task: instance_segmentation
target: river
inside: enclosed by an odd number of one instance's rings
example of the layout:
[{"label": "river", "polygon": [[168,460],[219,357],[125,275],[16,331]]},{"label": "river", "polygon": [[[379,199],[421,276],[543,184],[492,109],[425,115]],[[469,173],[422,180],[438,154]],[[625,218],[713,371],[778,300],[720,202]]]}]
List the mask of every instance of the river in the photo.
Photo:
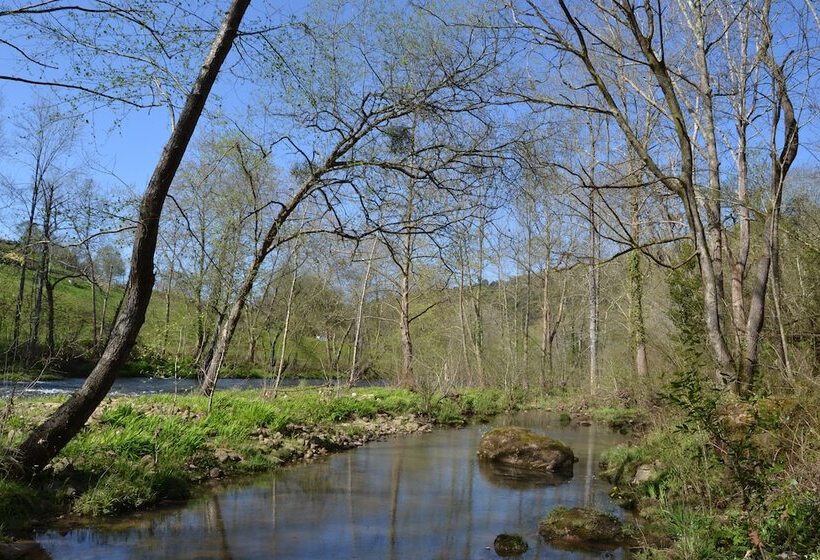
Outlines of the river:
[{"label": "river", "polygon": [[[134,395],[164,393],[189,393],[198,389],[197,379],[181,378],[130,377],[116,379],[109,395]],[[7,397],[13,394],[19,396],[29,396],[63,394],[69,394],[79,389],[85,378],[66,378],[57,380],[29,381],[12,381],[0,380],[0,397]],[[218,383],[219,390],[242,389],[259,389],[273,385],[273,380],[254,378],[249,379],[235,378],[221,378]],[[287,387],[302,385],[316,386],[328,383],[325,379],[295,379],[289,378],[281,380],[280,386]],[[377,380],[375,381],[362,381],[356,386],[381,386],[385,382]]]},{"label": "river", "polygon": [[555,416],[533,411],[497,418],[495,424],[516,424],[544,432],[569,444],[579,458],[571,480],[537,481],[507,477],[478,464],[475,453],[477,443],[489,425],[475,425],[460,429],[446,429],[374,443],[309,464],[296,465],[237,484],[209,490],[186,504],[85,525],[48,530],[35,535],[46,559],[272,559],[487,560],[498,558],[492,548],[497,533],[521,533],[530,546],[523,559],[627,558],[629,553],[622,550],[592,553],[556,550],[546,545],[537,535],[538,521],[557,505],[597,507],[624,516],[608,497],[608,485],[594,476],[601,451],[624,440],[604,427],[560,427]]}]

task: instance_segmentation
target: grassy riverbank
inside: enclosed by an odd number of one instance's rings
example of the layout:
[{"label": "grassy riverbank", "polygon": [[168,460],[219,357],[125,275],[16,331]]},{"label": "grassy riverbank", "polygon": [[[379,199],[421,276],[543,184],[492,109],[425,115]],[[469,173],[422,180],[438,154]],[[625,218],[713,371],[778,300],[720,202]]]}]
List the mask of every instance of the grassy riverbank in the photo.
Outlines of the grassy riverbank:
[{"label": "grassy riverbank", "polygon": [[663,391],[625,395],[571,395],[543,398],[537,405],[560,414],[564,422],[579,424],[594,422],[631,434],[631,443],[608,450],[601,459],[599,476],[612,484],[611,497],[626,508],[634,511],[639,522],[636,533],[637,559],[710,560],[749,558],[799,560],[820,560],[820,397],[813,382],[798,381],[784,393],[802,398],[777,396],[770,394],[743,399],[710,388],[693,376],[680,376]]},{"label": "grassy riverbank", "polygon": [[[210,407],[206,397],[159,395],[106,399],[88,425],[30,486],[0,480],[0,521],[5,532],[18,532],[59,514],[111,515],[149,507],[165,500],[186,499],[196,485],[225,477],[267,470],[298,460],[310,460],[328,452],[359,446],[368,441],[391,435],[429,430],[432,425],[458,425],[473,419],[484,419],[521,405],[521,399],[495,390],[468,390],[448,396],[384,388],[341,390],[299,388],[283,391],[274,399],[253,391],[217,393]],[[19,399],[6,413],[3,446],[14,446],[32,426],[62,402],[56,398]]]},{"label": "grassy riverbank", "polygon": [[767,396],[744,400],[683,380],[672,387],[652,413],[641,415],[644,421],[632,444],[611,449],[602,457],[600,476],[613,484],[611,496],[626,507],[635,510],[642,526],[640,559],[724,559],[749,558],[820,559],[820,401],[808,386],[794,392],[806,398],[802,399]]}]

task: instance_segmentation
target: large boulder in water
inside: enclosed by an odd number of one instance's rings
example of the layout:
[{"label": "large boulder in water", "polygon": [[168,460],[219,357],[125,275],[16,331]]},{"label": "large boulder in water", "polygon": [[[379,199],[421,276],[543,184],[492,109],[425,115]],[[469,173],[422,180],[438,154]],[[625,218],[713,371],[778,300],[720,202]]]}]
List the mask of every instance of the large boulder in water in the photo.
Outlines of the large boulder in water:
[{"label": "large boulder in water", "polygon": [[629,543],[629,536],[625,530],[622,522],[615,516],[595,509],[576,507],[572,508],[558,507],[551,511],[549,515],[540,522],[538,531],[545,541],[558,548],[588,550],[611,550]]},{"label": "large boulder in water", "polygon": [[485,460],[517,468],[543,472],[552,472],[564,474],[571,474],[574,463],[576,459],[571,449],[562,442],[520,427],[500,427],[489,431],[481,439],[478,450],[478,458]]}]

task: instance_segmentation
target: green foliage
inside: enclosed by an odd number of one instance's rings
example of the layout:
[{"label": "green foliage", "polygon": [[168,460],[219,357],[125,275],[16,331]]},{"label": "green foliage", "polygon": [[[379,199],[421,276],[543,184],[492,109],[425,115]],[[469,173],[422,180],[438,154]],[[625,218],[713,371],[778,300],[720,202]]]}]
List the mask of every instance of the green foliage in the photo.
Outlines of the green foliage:
[{"label": "green foliage", "polygon": [[467,416],[476,416],[480,419],[485,419],[500,413],[507,409],[514,409],[521,406],[521,402],[508,397],[508,394],[498,390],[486,390],[468,389],[462,393],[459,400],[462,406],[462,413]]},{"label": "green foliage", "polygon": [[659,529],[673,538],[674,543],[671,549],[661,551],[659,555],[649,555],[654,558],[669,558],[685,560],[710,560],[743,558],[748,548],[748,526],[739,520],[738,514],[729,514],[723,519],[717,518],[713,512],[707,512],[686,506],[663,504],[658,510],[656,518],[659,525],[652,527],[653,531]]},{"label": "green foliage", "polygon": [[678,431],[685,433],[704,432],[708,435],[712,444],[708,449],[722,463],[726,465],[731,479],[742,496],[744,506],[758,504],[766,492],[768,471],[772,466],[770,459],[760,450],[755,437],[772,424],[772,419],[760,414],[760,408],[752,401],[733,400],[726,392],[706,385],[699,374],[691,373],[680,373],[670,384],[671,389],[664,397],[683,411],[684,419],[677,427]]},{"label": "green foliage", "polygon": [[687,264],[671,271],[667,278],[670,301],[669,316],[677,330],[677,338],[687,362],[693,365],[699,364],[706,349],[706,338],[703,317],[702,283],[697,270],[697,263],[694,259],[690,259]]},{"label": "green foliage", "polygon": [[599,474],[607,481],[617,485],[631,481],[635,475],[637,469],[639,465],[647,461],[646,451],[641,447],[626,445],[619,445],[605,451],[601,456],[599,464]]},{"label": "green foliage", "polygon": [[9,525],[28,519],[32,516],[47,510],[46,502],[43,497],[42,492],[26,484],[0,479],[0,522]]},{"label": "green foliage", "polygon": [[110,515],[147,507],[163,499],[187,497],[187,482],[183,476],[170,470],[156,471],[118,461],[112,465],[111,472],[100,478],[97,484],[81,495],[74,504],[73,509],[76,513],[93,516]]},{"label": "green foliage", "polygon": [[591,410],[592,417],[595,421],[607,424],[611,429],[619,431],[626,431],[642,421],[642,415],[637,409],[617,407],[604,407]]},{"label": "green foliage", "polygon": [[801,554],[820,553],[820,499],[817,495],[793,490],[777,497],[767,505],[767,510],[763,516],[758,530],[763,543],[772,550],[779,551],[791,551]]}]

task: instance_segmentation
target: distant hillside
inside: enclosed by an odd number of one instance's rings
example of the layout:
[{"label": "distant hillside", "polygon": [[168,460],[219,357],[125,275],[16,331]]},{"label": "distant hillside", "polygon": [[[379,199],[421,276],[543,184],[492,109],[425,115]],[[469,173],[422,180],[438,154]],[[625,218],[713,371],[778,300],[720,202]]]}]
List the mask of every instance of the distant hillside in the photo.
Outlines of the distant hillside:
[{"label": "distant hillside", "polygon": [[[170,319],[166,328],[166,292],[155,291],[131,361],[120,375],[172,375],[176,367],[179,375],[196,375],[191,360],[196,341],[195,308],[173,291],[170,298]],[[92,285],[85,278],[70,278],[59,282],[54,291],[55,341],[62,359],[50,365],[49,369],[56,373],[74,375],[86,373],[93,364],[93,357],[90,353],[93,343]],[[13,244],[0,241],[0,351],[6,351],[11,344],[20,270]],[[326,353],[324,342],[313,336],[296,336],[288,341],[288,367],[285,374],[289,376],[321,377]],[[225,375],[262,377],[276,373],[264,365],[270,363],[270,337],[260,336],[254,364],[246,361],[249,338],[247,332],[239,332],[226,362]],[[102,318],[103,306],[105,306],[105,320],[109,325],[123,294],[123,286],[113,285],[106,305],[103,290],[96,290],[98,318]],[[26,341],[30,335],[31,291],[34,284],[33,277],[29,271],[21,330],[21,340]],[[40,340],[44,339],[45,319],[41,319]],[[62,271],[54,271],[53,281],[64,275]],[[40,371],[42,364],[37,363],[36,370]],[[13,369],[21,369],[18,363]],[[347,357],[346,347],[342,354]]]}]

